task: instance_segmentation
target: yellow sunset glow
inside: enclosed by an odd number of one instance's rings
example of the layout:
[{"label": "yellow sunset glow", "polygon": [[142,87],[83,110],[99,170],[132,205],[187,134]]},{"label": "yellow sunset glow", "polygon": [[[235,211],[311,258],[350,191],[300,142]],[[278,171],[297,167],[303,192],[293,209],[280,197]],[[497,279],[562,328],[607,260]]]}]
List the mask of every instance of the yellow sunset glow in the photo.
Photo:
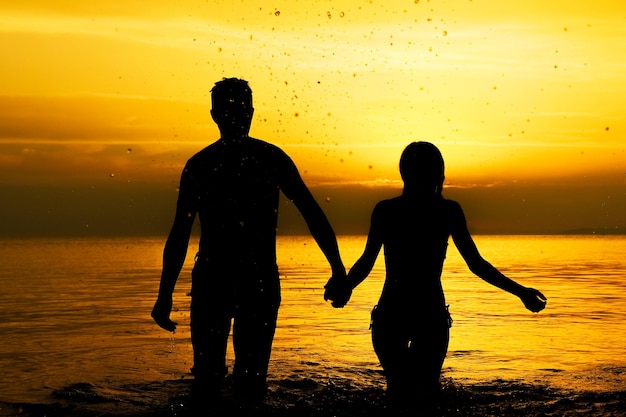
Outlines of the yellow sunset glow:
[{"label": "yellow sunset glow", "polygon": [[[210,87],[220,78],[234,76],[248,79],[254,93],[255,116],[251,134],[283,147],[292,156],[310,186],[374,185],[400,187],[397,161],[404,146],[412,140],[428,140],[440,147],[446,160],[448,187],[487,186],[504,183],[565,184],[593,181],[612,186],[623,206],[626,165],[623,136],[626,129],[626,5],[623,1],[571,2],[533,1],[512,5],[494,0],[440,1],[282,1],[271,3],[245,0],[237,2],[217,1],[152,2],[149,7],[135,0],[80,3],[65,1],[33,1],[0,5],[0,58],[0,184],[96,184],[100,181],[161,183],[173,189],[186,158],[219,136],[210,116]],[[626,222],[623,215],[614,223],[621,228]]]}]

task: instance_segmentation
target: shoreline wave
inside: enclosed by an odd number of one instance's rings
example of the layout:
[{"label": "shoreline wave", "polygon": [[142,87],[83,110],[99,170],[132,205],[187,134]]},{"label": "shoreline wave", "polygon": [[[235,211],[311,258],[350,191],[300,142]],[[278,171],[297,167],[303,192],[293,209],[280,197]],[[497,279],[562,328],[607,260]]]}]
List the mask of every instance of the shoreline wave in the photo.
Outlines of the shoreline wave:
[{"label": "shoreline wave", "polygon": [[[246,410],[246,415],[253,416],[296,417],[324,417],[328,416],[347,417],[391,416],[474,417],[496,416],[503,417],[545,417],[549,416],[570,417],[576,416],[611,417],[623,416],[626,411],[626,391],[580,391],[549,387],[512,380],[497,380],[481,383],[466,384],[448,379],[444,381],[440,400],[427,409],[400,409],[392,407],[386,397],[383,386],[370,383],[362,385],[348,379],[315,379],[294,375],[287,378],[269,381],[269,393],[266,402],[255,410]],[[158,417],[191,416],[189,391],[191,386],[191,379],[157,381],[113,387],[99,386],[88,383],[77,383],[52,391],[49,402],[44,403],[22,404],[0,402],[0,417],[94,417],[98,416],[125,417]],[[227,383],[224,393],[224,402],[217,415],[241,415],[230,395],[231,389]]]}]

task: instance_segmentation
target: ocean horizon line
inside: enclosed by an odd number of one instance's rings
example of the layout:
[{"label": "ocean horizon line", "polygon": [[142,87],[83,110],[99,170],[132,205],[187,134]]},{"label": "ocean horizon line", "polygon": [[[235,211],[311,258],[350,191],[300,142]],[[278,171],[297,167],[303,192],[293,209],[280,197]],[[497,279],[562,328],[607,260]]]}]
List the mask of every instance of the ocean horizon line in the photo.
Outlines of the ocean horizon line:
[{"label": "ocean horizon line", "polygon": [[[61,239],[82,238],[126,238],[130,239],[135,238],[158,239],[167,240],[167,233],[101,233],[85,234],[73,233],[37,234],[34,233],[30,234],[8,234],[4,235],[0,234],[0,240],[5,239],[36,239],[57,238]],[[553,232],[548,231],[544,232],[531,232],[527,233],[515,232],[488,232],[472,231],[473,236],[626,236],[626,227],[610,228],[585,228]],[[313,237],[308,233],[303,232],[283,233],[277,232],[277,237]],[[350,237],[359,236],[366,237],[368,233],[336,233],[336,237]],[[200,237],[200,233],[192,233],[191,238],[196,239]]]}]

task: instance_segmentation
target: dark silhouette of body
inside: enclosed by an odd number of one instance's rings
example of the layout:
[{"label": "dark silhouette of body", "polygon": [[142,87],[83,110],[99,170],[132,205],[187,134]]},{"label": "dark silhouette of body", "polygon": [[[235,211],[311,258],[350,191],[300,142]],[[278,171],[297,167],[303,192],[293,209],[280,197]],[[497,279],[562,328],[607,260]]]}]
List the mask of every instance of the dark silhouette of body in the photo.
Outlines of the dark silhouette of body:
[{"label": "dark silhouette of body", "polygon": [[429,398],[440,389],[440,373],[447,351],[451,321],[446,305],[441,282],[442,269],[450,236],[472,272],[489,283],[519,297],[529,310],[537,312],[544,308],[546,298],[537,290],[521,286],[503,275],[480,255],[468,230],[463,210],[457,202],[443,198],[441,193],[444,179],[444,165],[442,156],[435,146],[426,142],[414,142],[404,150],[400,163],[400,170],[405,185],[401,196],[379,202],[373,210],[370,230],[364,252],[349,272],[347,280],[330,278],[324,298],[333,300],[334,307],[341,307],[347,303],[354,288],[368,276],[383,245],[386,265],[386,279],[378,304],[372,312],[372,337],[373,345],[385,373],[388,392],[392,398],[403,402]]},{"label": "dark silhouette of body", "polygon": [[199,250],[192,273],[191,332],[194,356],[192,396],[195,400],[207,398],[209,402],[218,401],[224,376],[227,372],[225,361],[227,342],[232,320],[235,358],[233,373],[233,385],[236,398],[245,404],[257,404],[265,398],[267,370],[280,300],[280,286],[276,258],[276,237],[279,191],[292,201],[302,214],[312,234],[331,265],[333,276],[345,278],[345,270],[340,257],[334,232],[321,209],[302,180],[292,160],[278,147],[248,136],[253,112],[251,91],[246,81],[235,79],[225,79],[216,84],[212,91],[212,116],[220,130],[221,138],[189,159],[182,173],[174,223],[165,246],[159,294],[151,316],[165,330],[173,331],[177,324],[170,319],[173,290],[185,258],[194,219],[199,216],[201,231]]}]

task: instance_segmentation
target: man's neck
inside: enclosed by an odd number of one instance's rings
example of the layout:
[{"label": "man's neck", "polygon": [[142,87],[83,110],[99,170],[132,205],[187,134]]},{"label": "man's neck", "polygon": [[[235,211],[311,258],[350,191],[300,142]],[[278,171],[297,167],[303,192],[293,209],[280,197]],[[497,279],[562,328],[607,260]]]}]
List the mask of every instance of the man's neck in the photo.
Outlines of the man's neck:
[{"label": "man's neck", "polygon": [[249,139],[249,137],[247,134],[243,135],[237,134],[236,135],[230,134],[222,134],[220,140],[224,142],[225,143],[241,143],[241,142]]}]

